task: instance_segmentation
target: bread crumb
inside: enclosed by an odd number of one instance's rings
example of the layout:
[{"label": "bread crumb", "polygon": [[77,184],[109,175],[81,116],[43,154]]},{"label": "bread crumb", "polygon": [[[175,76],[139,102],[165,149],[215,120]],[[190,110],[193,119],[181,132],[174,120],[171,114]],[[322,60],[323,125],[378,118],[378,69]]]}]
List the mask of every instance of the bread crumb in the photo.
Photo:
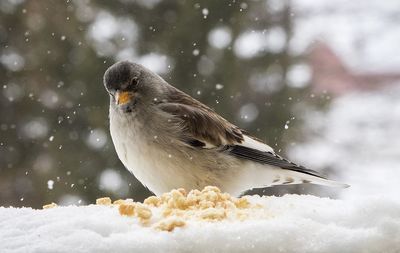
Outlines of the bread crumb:
[{"label": "bread crumb", "polygon": [[[143,203],[135,202],[131,199],[121,200],[116,200],[113,204],[118,206],[119,213],[126,216],[138,218],[141,225],[148,225],[158,230],[165,231],[173,231],[175,227],[183,227],[188,221],[193,220],[203,222],[216,222],[224,220],[241,221],[258,217],[267,217],[263,207],[259,204],[252,204],[246,197],[238,198],[233,197],[229,194],[223,192],[215,186],[208,186],[200,191],[195,189],[188,192],[181,188],[170,191],[159,196],[151,196],[144,200]],[[97,204],[106,205],[111,205],[111,198],[101,198],[96,201]]]},{"label": "bread crumb", "polygon": [[108,197],[102,197],[104,198],[100,198],[96,199],[96,205],[111,205],[111,199]]},{"label": "bread crumb", "polygon": [[113,205],[121,205],[126,203],[126,201],[122,199],[117,199],[119,200],[115,200],[113,203]]},{"label": "bread crumb", "polygon": [[243,221],[247,219],[248,218],[248,214],[242,211],[238,211],[240,212],[237,212],[237,218],[238,220]]},{"label": "bread crumb", "polygon": [[235,203],[236,207],[241,209],[246,208],[248,208],[250,205],[249,201],[245,198],[243,197],[235,201]]},{"label": "bread crumb", "polygon": [[186,209],[186,198],[182,193],[181,191],[177,190],[172,190],[171,193],[171,197],[168,202],[168,206],[171,208]]},{"label": "bread crumb", "polygon": [[130,204],[120,204],[118,208],[120,215],[133,216],[134,216],[135,212],[135,205],[132,203],[128,203]]},{"label": "bread crumb", "polygon": [[186,190],[182,188],[178,188],[180,189],[176,189],[180,192],[181,192],[182,195],[185,196],[187,195]]},{"label": "bread crumb", "polygon": [[43,206],[43,209],[49,209],[54,208],[58,206],[56,203],[53,202],[49,204]]},{"label": "bread crumb", "polygon": [[220,208],[209,208],[204,210],[200,213],[200,217],[203,219],[208,220],[221,220],[225,218],[226,218],[226,213],[224,209]]},{"label": "bread crumb", "polygon": [[162,212],[163,217],[167,217],[171,215],[173,211],[171,211],[173,210],[169,208],[165,208]]},{"label": "bread crumb", "polygon": [[221,191],[218,187],[214,186],[206,186],[201,192],[201,193],[208,192],[212,191],[217,193],[221,193]]},{"label": "bread crumb", "polygon": [[151,205],[157,207],[159,206],[161,202],[160,198],[159,198],[155,196],[151,196],[147,198],[146,198],[143,203],[146,205]]},{"label": "bread crumb", "polygon": [[151,218],[152,214],[151,210],[149,208],[142,204],[138,203],[139,204],[136,204],[135,210],[138,217],[144,220],[147,220]]},{"label": "bread crumb", "polygon": [[182,227],[186,225],[185,221],[179,218],[175,217],[168,217],[170,218],[164,219],[154,225],[155,228],[162,231],[166,231],[170,232],[172,231],[177,227]]},{"label": "bread crumb", "polygon": [[200,209],[204,209],[213,208],[215,207],[215,203],[212,201],[204,200],[204,199],[200,201],[198,207],[200,207]]},{"label": "bread crumb", "polygon": [[255,204],[254,208],[260,209],[264,208],[264,206],[258,203],[256,204]]}]

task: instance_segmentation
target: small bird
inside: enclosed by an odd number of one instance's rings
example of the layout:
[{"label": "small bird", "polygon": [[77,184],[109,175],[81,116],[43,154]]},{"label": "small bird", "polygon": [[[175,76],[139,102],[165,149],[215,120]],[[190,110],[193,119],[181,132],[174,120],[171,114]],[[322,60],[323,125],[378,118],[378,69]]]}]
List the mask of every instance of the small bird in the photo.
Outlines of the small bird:
[{"label": "small bird", "polygon": [[109,115],[111,136],[118,156],[124,165],[141,183],[158,196],[173,189],[184,188],[188,190],[199,189],[209,185],[217,186],[222,190],[236,196],[250,189],[285,184],[297,184],[308,183],[340,187],[347,187],[347,185],[327,179],[317,172],[291,162],[276,154],[272,148],[258,139],[228,121],[207,106],[169,84],[158,75],[141,65],[127,61],[121,61],[113,65],[106,70],[104,77],[104,84],[110,98],[110,104]]}]

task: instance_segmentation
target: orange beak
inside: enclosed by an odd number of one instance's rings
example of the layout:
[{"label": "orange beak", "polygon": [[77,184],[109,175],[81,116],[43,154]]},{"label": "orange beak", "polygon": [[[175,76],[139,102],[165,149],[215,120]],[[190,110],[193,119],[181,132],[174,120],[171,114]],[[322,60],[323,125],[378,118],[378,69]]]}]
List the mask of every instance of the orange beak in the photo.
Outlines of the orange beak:
[{"label": "orange beak", "polygon": [[116,101],[117,105],[122,105],[127,103],[131,101],[134,96],[135,95],[131,92],[123,91],[116,93]]}]

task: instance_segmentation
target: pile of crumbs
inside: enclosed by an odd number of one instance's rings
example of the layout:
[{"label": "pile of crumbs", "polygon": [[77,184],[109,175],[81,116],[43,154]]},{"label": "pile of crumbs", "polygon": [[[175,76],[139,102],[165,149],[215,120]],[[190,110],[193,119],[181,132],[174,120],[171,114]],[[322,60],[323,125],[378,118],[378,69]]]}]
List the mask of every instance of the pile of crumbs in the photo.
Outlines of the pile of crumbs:
[{"label": "pile of crumbs", "polygon": [[[135,218],[137,218],[142,225],[152,227],[158,230],[165,231],[171,231],[178,227],[184,227],[190,221],[197,221],[216,222],[225,220],[238,221],[254,218],[265,218],[270,217],[261,204],[251,204],[246,197],[236,198],[231,196],[227,193],[222,193],[219,188],[212,186],[208,186],[201,190],[192,190],[188,193],[183,189],[173,190],[159,197],[155,196],[148,197],[143,203],[135,202],[131,199],[113,201],[108,197],[100,198],[96,200],[96,205],[101,205],[113,207],[118,207],[119,215]],[[43,206],[44,209],[57,207],[56,203]]]}]

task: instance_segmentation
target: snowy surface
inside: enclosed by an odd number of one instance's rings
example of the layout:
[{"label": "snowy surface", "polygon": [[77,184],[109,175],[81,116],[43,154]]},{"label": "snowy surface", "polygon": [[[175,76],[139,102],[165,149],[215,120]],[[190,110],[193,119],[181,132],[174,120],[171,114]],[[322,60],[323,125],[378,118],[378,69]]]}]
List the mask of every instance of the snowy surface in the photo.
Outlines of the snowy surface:
[{"label": "snowy surface", "polygon": [[228,221],[214,222],[196,221],[188,222],[185,227],[176,229],[171,232],[160,232],[151,227],[143,227],[136,218],[120,216],[116,207],[91,205],[82,207],[70,206],[41,210],[9,208],[0,208],[0,238],[1,252],[220,252],[383,252],[400,252],[400,203],[389,199],[372,197],[346,201],[323,198],[312,196],[287,195],[283,197],[251,197],[251,202],[263,204],[266,216],[262,218],[258,217],[243,221]]}]

